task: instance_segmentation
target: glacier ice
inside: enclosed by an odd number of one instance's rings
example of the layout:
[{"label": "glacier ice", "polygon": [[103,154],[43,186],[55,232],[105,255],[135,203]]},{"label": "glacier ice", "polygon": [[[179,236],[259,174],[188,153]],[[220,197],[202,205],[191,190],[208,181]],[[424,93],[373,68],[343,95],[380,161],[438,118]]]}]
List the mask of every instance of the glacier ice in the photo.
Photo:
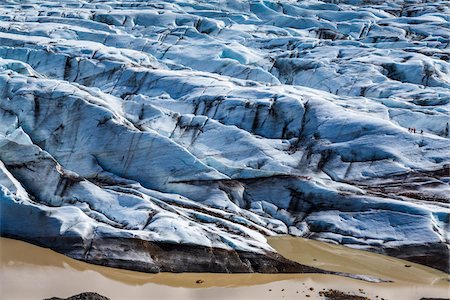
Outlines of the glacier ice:
[{"label": "glacier ice", "polygon": [[[293,234],[396,256],[449,272],[450,116],[450,1],[431,1],[315,1],[236,0],[224,1],[121,1],[28,1],[11,0],[0,3],[0,166],[1,234],[46,246],[76,258],[101,264],[149,271],[282,271],[272,248],[266,242],[265,235]],[[218,257],[213,268],[196,254],[205,253]],[[250,253],[275,261],[270,267],[250,257]],[[179,262],[160,258],[170,252]]]}]

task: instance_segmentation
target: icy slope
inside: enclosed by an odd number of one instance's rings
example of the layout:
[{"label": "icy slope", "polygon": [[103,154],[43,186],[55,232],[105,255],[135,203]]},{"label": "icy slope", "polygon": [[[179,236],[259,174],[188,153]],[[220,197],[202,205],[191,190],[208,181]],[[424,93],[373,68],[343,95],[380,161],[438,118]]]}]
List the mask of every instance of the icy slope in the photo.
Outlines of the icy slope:
[{"label": "icy slope", "polygon": [[[276,255],[266,241],[264,235],[293,234],[397,256],[448,271],[449,251],[450,139],[450,1],[442,1],[276,1],[9,1],[0,4],[0,164],[1,234],[37,243],[86,261],[146,271],[282,272],[300,270],[298,266]],[[408,127],[416,127],[416,133],[409,132]]]}]

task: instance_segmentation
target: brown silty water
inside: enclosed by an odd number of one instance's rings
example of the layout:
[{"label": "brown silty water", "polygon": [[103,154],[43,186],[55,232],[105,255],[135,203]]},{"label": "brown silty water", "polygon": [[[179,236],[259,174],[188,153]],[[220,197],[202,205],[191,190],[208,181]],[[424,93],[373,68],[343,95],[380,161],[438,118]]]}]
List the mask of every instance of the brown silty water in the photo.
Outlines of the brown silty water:
[{"label": "brown silty water", "polygon": [[447,274],[430,268],[393,258],[321,242],[292,237],[268,237],[269,244],[287,258],[309,265],[327,270],[370,275],[394,282],[372,283],[334,275],[304,274],[228,274],[190,273],[174,274],[170,273],[148,274],[93,265],[71,259],[47,249],[10,239],[1,238],[0,243],[1,268],[0,277],[0,299],[42,299],[53,296],[66,297],[83,292],[90,291],[97,292],[114,300],[121,299],[234,299],[323,299],[319,292],[330,289],[336,289],[350,294],[362,296],[372,299],[419,299],[423,297],[449,298],[450,282]]}]

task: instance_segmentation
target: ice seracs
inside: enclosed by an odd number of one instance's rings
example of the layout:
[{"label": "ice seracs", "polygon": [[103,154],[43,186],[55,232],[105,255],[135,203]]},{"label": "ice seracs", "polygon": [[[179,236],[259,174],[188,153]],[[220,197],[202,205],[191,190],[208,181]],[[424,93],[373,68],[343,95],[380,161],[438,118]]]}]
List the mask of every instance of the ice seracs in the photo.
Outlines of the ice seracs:
[{"label": "ice seracs", "polygon": [[397,256],[448,271],[450,147],[449,132],[450,115],[449,2],[393,1],[386,3],[375,1],[299,1],[170,1],[111,1],[101,3],[77,1],[24,3],[14,0],[0,5],[0,170],[2,235],[30,241],[91,262],[152,272],[165,271],[276,272],[299,270],[296,265],[276,255],[263,236],[288,233]]}]

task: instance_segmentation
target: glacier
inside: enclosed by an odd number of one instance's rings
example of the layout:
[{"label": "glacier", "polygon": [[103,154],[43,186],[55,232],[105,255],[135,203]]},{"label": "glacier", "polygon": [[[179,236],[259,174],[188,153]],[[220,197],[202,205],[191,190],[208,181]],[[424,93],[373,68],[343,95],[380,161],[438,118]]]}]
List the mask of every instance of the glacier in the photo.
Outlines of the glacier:
[{"label": "glacier", "polygon": [[319,271],[284,259],[267,244],[265,236],[290,234],[398,257],[449,272],[450,226],[450,1],[392,0],[309,0],[303,1],[247,0],[179,0],[31,1],[9,0],[0,2],[0,173],[1,235],[32,242],[87,262],[148,272],[270,272]]}]

